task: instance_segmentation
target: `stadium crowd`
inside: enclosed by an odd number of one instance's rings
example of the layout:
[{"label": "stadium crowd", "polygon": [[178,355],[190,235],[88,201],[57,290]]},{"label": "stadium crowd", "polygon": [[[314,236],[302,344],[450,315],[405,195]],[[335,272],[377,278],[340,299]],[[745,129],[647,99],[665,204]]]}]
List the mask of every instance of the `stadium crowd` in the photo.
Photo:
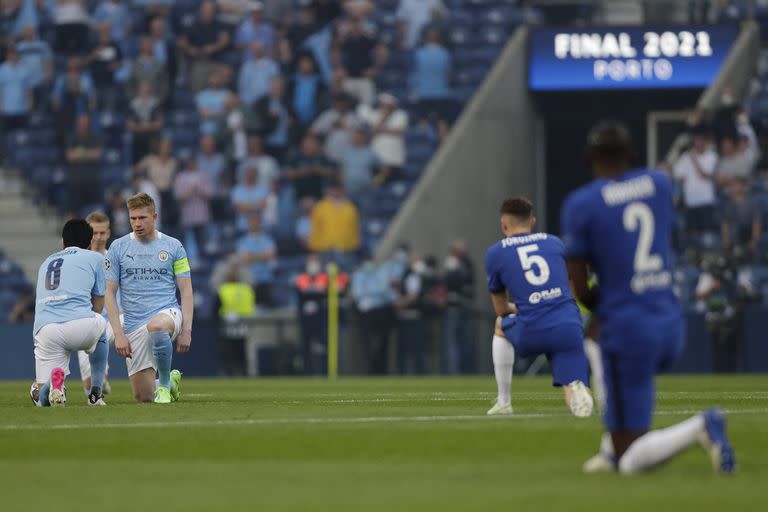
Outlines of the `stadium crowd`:
[{"label": "stadium crowd", "polygon": [[[316,274],[332,261],[351,277],[347,298],[358,316],[372,324],[370,371],[384,373],[389,334],[399,331],[399,371],[427,372],[428,330],[434,322],[444,323],[443,371],[471,371],[475,364],[459,354],[473,354],[467,320],[472,271],[461,242],[454,244],[441,269],[436,259],[400,253],[384,264],[375,264],[370,257],[378,239],[361,222],[361,211],[395,210],[414,180],[406,168],[406,137],[418,138],[433,147],[444,137],[458,110],[451,87],[452,57],[443,2],[436,0],[387,2],[396,8],[389,32],[381,29],[375,3],[367,0],[223,1],[107,0],[12,0],[3,3],[0,60],[0,117],[3,153],[41,115],[52,121],[51,147],[60,170],[45,176],[43,202],[65,216],[81,216],[100,209],[110,216],[113,239],[131,231],[124,199],[134,192],[146,192],[157,201],[161,229],[179,238],[186,246],[194,271],[207,280],[212,267],[211,296],[215,297],[223,275],[237,275],[252,285],[258,310],[289,305],[308,311],[300,279],[303,273]],[[385,89],[392,79],[381,71],[394,59],[407,64],[406,88]],[[198,306],[217,316],[222,301],[200,301]],[[277,276],[291,273],[291,290],[276,284]]]}]

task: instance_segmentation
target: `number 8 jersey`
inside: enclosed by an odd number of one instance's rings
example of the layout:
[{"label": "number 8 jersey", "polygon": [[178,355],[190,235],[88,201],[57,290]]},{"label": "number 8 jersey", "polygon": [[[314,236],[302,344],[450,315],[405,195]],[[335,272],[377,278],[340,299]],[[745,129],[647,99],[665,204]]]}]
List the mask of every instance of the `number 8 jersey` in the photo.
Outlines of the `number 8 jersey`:
[{"label": "number 8 jersey", "polygon": [[485,260],[489,291],[494,294],[506,291],[518,309],[517,322],[539,329],[570,323],[581,325],[581,317],[577,306],[571,295],[565,259],[565,249],[563,243],[555,236],[544,233],[525,233],[504,238],[489,248],[486,253]]},{"label": "number 8 jersey", "polygon": [[597,312],[602,326],[639,319],[648,322],[673,315],[680,316],[680,309],[672,287],[672,256],[671,241],[674,213],[670,179],[660,171],[632,170],[615,179],[597,179],[570,194],[561,210],[561,227],[568,257],[588,262],[596,273],[601,288]]},{"label": "number 8 jersey", "polygon": [[69,247],[48,257],[40,267],[37,282],[35,316],[33,334],[37,333],[44,326],[53,323],[61,323],[93,316],[92,303],[92,296],[105,296],[105,275],[102,255],[96,252],[75,247]]}]

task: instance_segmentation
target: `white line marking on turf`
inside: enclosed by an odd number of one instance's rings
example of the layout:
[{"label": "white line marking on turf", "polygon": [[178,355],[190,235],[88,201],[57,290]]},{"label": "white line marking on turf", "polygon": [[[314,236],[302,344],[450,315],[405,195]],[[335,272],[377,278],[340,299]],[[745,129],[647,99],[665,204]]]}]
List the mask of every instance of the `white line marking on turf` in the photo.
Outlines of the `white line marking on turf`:
[{"label": "white line marking on turf", "polygon": [[[219,427],[242,426],[281,425],[327,424],[360,424],[459,421],[495,421],[549,418],[570,416],[567,412],[560,413],[528,413],[489,417],[481,414],[471,415],[398,416],[340,417],[259,418],[205,421],[201,420],[192,420],[156,422],[68,424],[16,424],[0,425],[0,431],[39,430],[47,429],[62,430],[111,429],[186,427]],[[758,408],[756,409],[726,409],[724,413],[733,415],[750,414],[768,414],[768,408]],[[656,411],[656,415],[667,416],[690,415],[699,414],[701,410],[679,410],[671,409]]]}]

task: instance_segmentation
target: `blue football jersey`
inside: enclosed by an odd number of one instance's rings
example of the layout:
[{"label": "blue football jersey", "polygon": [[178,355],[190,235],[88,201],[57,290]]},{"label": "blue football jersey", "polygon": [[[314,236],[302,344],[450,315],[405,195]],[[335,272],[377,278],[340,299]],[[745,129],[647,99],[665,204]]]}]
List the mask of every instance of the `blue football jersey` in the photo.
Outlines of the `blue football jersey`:
[{"label": "blue football jersey", "polygon": [[142,243],[131,233],[116,240],[111,244],[104,263],[106,271],[106,279],[118,283],[124,317],[124,330],[128,333],[145,324],[156,314],[165,309],[179,306],[176,296],[176,277],[190,277],[190,267],[185,250],[179,240],[158,232],[158,238],[147,243]]},{"label": "blue football jersey", "polygon": [[75,247],[70,247],[49,256],[39,268],[37,281],[35,315],[33,333],[36,334],[45,325],[92,317],[94,313],[92,307],[92,296],[105,296],[105,279],[103,261],[103,256],[96,252]]},{"label": "blue football jersey", "polygon": [[671,182],[665,173],[640,169],[631,170],[614,180],[598,179],[569,194],[561,210],[561,227],[568,257],[586,260],[596,273],[599,282],[600,294],[597,310],[601,324],[620,322],[634,315],[649,321],[670,315],[680,315],[680,309],[672,287],[672,255],[671,240],[674,216]]},{"label": "blue football jersey", "polygon": [[563,243],[555,236],[544,233],[534,233],[511,236],[501,240],[489,248],[486,253],[485,260],[489,292],[496,293],[507,291],[518,310],[517,319],[527,325],[544,328],[563,323],[575,323],[581,325],[580,313],[570,292],[568,276],[565,260],[565,249]]}]

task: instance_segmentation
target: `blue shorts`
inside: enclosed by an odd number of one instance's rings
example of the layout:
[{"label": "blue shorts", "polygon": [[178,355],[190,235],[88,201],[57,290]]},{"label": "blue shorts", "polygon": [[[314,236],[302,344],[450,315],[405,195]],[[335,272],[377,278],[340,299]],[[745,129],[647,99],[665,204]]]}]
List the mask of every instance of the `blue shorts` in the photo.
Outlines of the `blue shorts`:
[{"label": "blue shorts", "polygon": [[541,354],[546,354],[551,367],[554,386],[562,386],[578,380],[586,384],[589,382],[589,366],[583,348],[583,341],[584,337],[582,325],[577,323],[565,323],[543,328],[534,328],[518,321],[516,315],[509,315],[502,319],[501,327],[507,339],[513,346],[517,356],[522,357],[537,356]]},{"label": "blue shorts", "polygon": [[606,393],[606,409],[604,421],[607,430],[611,432],[641,432],[650,430],[655,399],[654,375],[667,370],[677,358],[682,349],[682,326],[679,318],[658,322],[630,322],[623,325],[601,325],[600,337]]}]

